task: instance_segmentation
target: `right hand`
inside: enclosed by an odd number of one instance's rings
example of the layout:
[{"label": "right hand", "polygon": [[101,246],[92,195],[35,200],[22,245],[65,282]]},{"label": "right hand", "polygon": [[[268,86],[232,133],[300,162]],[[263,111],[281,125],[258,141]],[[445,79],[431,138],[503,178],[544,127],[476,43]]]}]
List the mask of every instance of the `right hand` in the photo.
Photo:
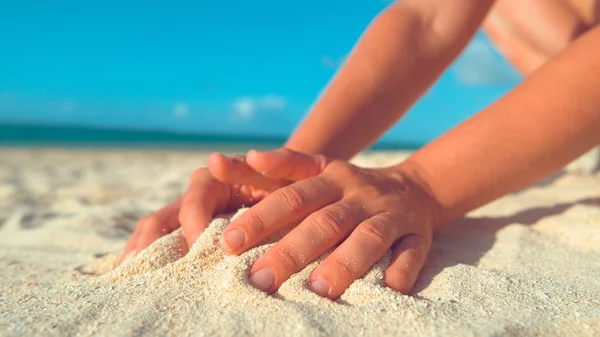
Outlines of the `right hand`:
[{"label": "right hand", "polygon": [[[320,173],[320,163],[290,161],[287,156],[283,156],[276,150],[266,156],[260,155],[255,151],[250,151],[246,157],[242,156],[227,157],[218,153],[211,154],[208,159],[208,167],[195,170],[191,177],[188,188],[180,198],[152,214],[141,219],[126,245],[121,260],[138,254],[155,241],[181,227],[189,249],[206,228],[215,215],[233,211],[245,206],[251,206],[263,199],[272,192],[295,181],[310,177]],[[283,171],[291,180],[269,178],[271,171],[280,177]],[[248,165],[247,160],[253,165]]]}]

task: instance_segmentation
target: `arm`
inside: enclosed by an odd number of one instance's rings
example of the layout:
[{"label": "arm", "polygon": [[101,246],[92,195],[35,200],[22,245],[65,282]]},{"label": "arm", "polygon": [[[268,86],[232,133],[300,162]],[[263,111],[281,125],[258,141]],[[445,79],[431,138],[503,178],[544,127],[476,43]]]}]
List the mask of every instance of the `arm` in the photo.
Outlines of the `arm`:
[{"label": "arm", "polygon": [[508,193],[514,192],[559,169],[600,142],[600,47],[600,28],[595,28],[579,39],[568,49],[540,69],[505,97],[414,154],[403,165],[419,177],[428,187],[441,206],[441,222],[447,222]]},{"label": "arm", "polygon": [[305,120],[289,140],[285,147],[304,153],[318,153],[341,159],[348,159],[374,142],[404,114],[457,56],[471,38],[492,4],[494,0],[405,0],[397,2],[381,13],[370,25],[346,62]]}]

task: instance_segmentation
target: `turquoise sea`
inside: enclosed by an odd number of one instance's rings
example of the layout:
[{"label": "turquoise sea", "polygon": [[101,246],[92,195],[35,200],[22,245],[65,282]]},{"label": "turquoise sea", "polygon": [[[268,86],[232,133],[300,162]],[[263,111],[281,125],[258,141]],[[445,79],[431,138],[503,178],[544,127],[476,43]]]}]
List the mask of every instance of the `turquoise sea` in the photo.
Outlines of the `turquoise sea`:
[{"label": "turquoise sea", "polygon": [[[228,148],[249,148],[266,149],[279,147],[286,141],[286,137],[280,136],[248,135],[238,135],[223,133],[193,133],[152,130],[144,130],[75,126],[49,125],[5,122],[0,124],[0,147],[62,147],[85,148],[134,148],[138,147],[151,148],[209,149],[221,150]],[[381,141],[371,149],[413,149],[422,145],[421,143],[413,142]]]},{"label": "turquoise sea", "polygon": [[[341,1],[305,1],[294,6],[281,1],[227,3],[198,1],[176,2],[128,2],[108,0],[98,4],[72,0],[56,1],[7,1],[0,4],[0,146],[139,147],[190,147],[221,148],[226,144],[258,147],[281,146],[306,115],[341,66],[370,21],[391,1],[358,1],[351,4]],[[373,148],[403,149],[422,146],[502,96],[522,79],[493,47],[483,32],[478,32],[457,59],[422,96],[400,123],[387,132]],[[378,118],[379,111],[371,111],[372,118]],[[406,88],[397,88],[399,95]]]}]

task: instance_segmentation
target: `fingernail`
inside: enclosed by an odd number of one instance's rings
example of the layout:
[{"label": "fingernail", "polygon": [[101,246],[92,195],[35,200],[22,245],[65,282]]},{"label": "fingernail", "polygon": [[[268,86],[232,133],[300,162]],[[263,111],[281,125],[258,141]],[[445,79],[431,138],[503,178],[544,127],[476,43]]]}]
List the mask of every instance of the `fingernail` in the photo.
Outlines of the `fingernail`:
[{"label": "fingernail", "polygon": [[323,280],[315,280],[311,282],[309,286],[312,291],[318,295],[323,297],[327,297],[329,293],[330,287],[329,283],[327,281]]},{"label": "fingernail", "polygon": [[275,280],[275,276],[273,270],[270,268],[263,268],[254,273],[250,275],[249,279],[252,285],[260,290],[265,291],[271,288]]},{"label": "fingernail", "polygon": [[225,243],[231,251],[238,249],[245,243],[246,238],[244,232],[238,229],[234,229],[230,231],[226,233],[225,232],[224,239]]},{"label": "fingernail", "polygon": [[260,153],[257,151],[252,149],[247,152],[246,158],[250,160],[251,161],[253,161],[252,157],[256,156]]}]

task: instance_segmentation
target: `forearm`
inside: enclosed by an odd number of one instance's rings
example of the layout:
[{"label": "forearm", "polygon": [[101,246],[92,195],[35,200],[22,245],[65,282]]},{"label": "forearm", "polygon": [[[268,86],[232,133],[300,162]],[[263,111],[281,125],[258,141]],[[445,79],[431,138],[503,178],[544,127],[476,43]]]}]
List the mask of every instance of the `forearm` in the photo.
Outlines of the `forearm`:
[{"label": "forearm", "polygon": [[543,67],[506,96],[475,116],[414,154],[403,165],[413,170],[428,186],[441,207],[441,222],[447,222],[508,193],[519,190],[556,171],[600,142],[600,47],[600,29],[596,28],[575,42],[570,48]]},{"label": "forearm", "polygon": [[451,44],[445,44],[423,17],[423,12],[400,2],[383,12],[372,22],[344,65],[317,102],[310,113],[287,143],[286,147],[305,153],[318,153],[341,159],[348,159],[374,142],[402,116],[426,90],[452,61],[468,41],[475,29],[475,24],[465,28],[467,33],[459,39],[454,39]]}]

